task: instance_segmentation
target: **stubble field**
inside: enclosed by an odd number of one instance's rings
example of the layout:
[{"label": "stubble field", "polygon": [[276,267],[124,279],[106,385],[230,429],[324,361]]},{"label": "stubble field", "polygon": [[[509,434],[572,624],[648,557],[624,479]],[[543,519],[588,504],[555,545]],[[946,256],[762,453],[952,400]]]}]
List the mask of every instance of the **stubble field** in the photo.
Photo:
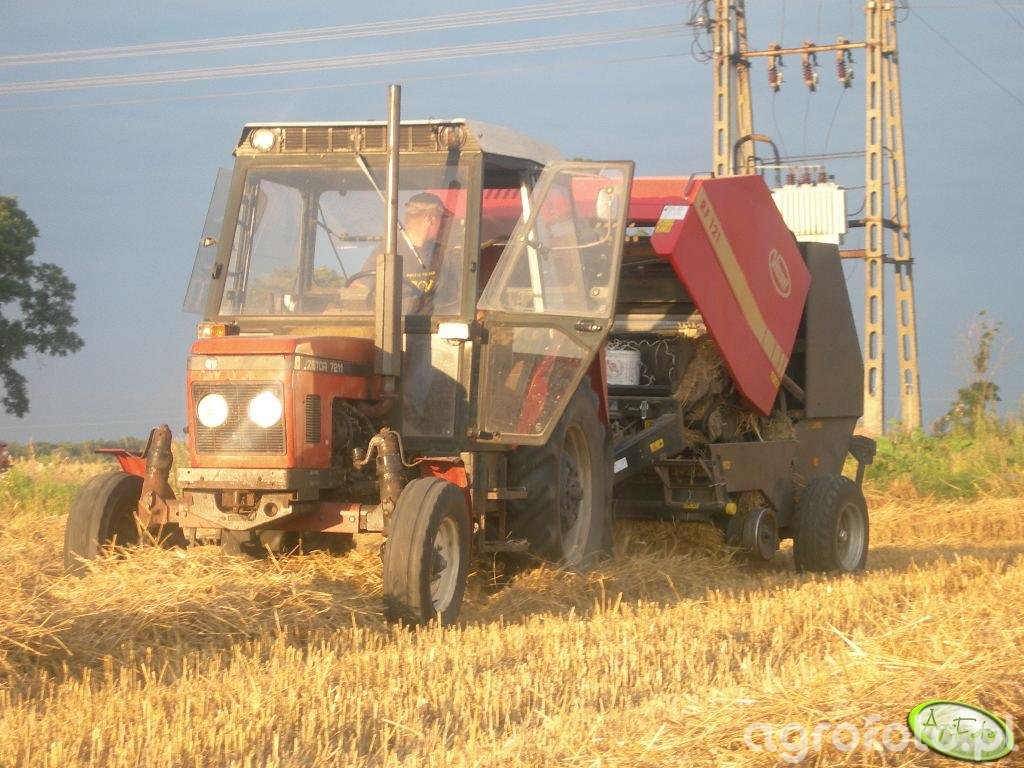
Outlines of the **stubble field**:
[{"label": "stubble field", "polygon": [[[892,490],[869,494],[872,524],[868,572],[850,578],[797,575],[785,550],[768,567],[737,563],[708,528],[618,522],[614,557],[586,578],[538,567],[499,589],[485,567],[473,575],[461,626],[410,631],[389,626],[381,617],[378,542],[368,540],[343,559],[317,554],[259,561],[231,560],[212,547],[186,551],[139,550],[122,560],[99,561],[82,579],[62,575],[63,514],[75,485],[107,465],[21,461],[0,482],[0,766],[285,766],[369,764],[423,766],[771,766],[797,762],[827,766],[944,765],[951,762],[906,743],[905,716],[916,703],[935,698],[962,699],[1004,716],[1024,716],[1024,499],[1017,493],[938,501]],[[1016,751],[1004,763],[1024,762]]]}]

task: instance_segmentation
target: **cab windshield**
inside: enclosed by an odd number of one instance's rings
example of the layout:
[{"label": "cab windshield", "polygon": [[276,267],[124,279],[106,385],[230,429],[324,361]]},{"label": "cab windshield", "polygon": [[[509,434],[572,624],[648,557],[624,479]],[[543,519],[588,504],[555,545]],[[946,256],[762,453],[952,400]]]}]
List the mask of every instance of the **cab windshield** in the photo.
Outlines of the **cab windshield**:
[{"label": "cab windshield", "polygon": [[[250,168],[246,176],[220,308],[221,316],[372,315],[375,303],[377,258],[384,248],[385,216],[385,160],[380,157],[359,157],[349,166],[329,168],[267,166]],[[467,169],[456,162],[428,165],[409,160],[400,165],[398,254],[402,279],[402,310],[405,315],[458,314],[465,233]]]}]

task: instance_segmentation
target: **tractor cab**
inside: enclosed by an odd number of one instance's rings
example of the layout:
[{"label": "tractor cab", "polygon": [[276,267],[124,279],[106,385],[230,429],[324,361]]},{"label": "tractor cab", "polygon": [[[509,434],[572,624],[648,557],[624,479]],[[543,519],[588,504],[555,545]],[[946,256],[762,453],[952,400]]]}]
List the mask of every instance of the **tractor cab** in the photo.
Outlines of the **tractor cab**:
[{"label": "tractor cab", "polygon": [[[373,412],[400,431],[408,448],[450,453],[464,450],[468,435],[503,442],[540,442],[557,421],[564,392],[547,408],[525,407],[532,379],[522,375],[524,356],[558,358],[544,384],[571,391],[583,377],[612,318],[623,217],[628,206],[628,164],[560,163],[555,149],[511,130],[469,120],[404,121],[399,129],[397,270],[399,274],[402,342],[400,392]],[[290,336],[304,349],[314,345],[324,351],[306,354],[295,366],[345,367],[366,381],[360,396],[371,401],[383,394],[369,364],[379,311],[378,258],[385,246],[387,159],[386,123],[245,125],[235,150],[235,171],[219,175],[184,307],[205,317],[190,362],[191,449],[194,466],[246,466],[244,438],[221,441],[229,450],[215,454],[194,438],[222,427],[204,425],[201,401],[232,366],[251,368],[251,363],[231,351],[252,356]],[[311,426],[304,435],[284,427],[268,466],[324,467],[338,462],[340,445],[325,446],[323,437],[337,430],[337,417],[320,382],[282,393],[281,412]],[[513,234],[548,168],[533,228],[514,241]],[[481,335],[488,321],[494,328],[480,378]],[[579,322],[597,329],[579,344]],[[487,394],[474,396],[475,386],[487,380]],[[321,397],[320,409],[305,405],[314,394]],[[500,257],[508,250],[503,273],[495,273]],[[214,398],[216,424],[224,407]]]},{"label": "tractor cab", "polygon": [[[222,172],[218,184],[184,308],[205,315],[208,320],[237,324],[243,332],[289,332],[311,327],[370,327],[374,313],[375,255],[385,246],[387,156],[384,123],[246,125],[235,150],[235,173]],[[400,131],[401,168],[398,180],[399,250],[402,262],[402,313],[409,328],[426,329],[432,319],[472,319],[479,286],[481,246],[494,268],[495,246],[507,240],[544,165],[558,157],[554,149],[508,130],[468,120],[403,122]]]}]

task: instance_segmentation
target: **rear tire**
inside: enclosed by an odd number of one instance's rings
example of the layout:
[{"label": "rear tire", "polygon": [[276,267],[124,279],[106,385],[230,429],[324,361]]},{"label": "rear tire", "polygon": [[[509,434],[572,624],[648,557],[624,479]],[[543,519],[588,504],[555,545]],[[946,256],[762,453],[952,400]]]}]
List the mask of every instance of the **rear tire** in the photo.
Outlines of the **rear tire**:
[{"label": "rear tire", "polygon": [[453,623],[458,617],[466,585],[470,555],[470,527],[468,511],[463,491],[455,485],[437,478],[418,478],[409,482],[402,491],[390,520],[388,537],[383,550],[383,587],[386,617],[391,621],[413,624],[424,624],[437,617],[444,626]]},{"label": "rear tire", "polygon": [[80,573],[84,568],[84,560],[95,559],[111,546],[131,546],[140,543],[140,531],[136,516],[137,505],[141,494],[143,478],[120,471],[115,471],[92,477],[77,493],[70,510],[65,532],[64,557],[65,570],[70,573]]},{"label": "rear tire", "polygon": [[547,444],[540,446],[521,446],[509,455],[509,486],[527,488],[528,499],[508,503],[510,537],[528,539],[533,555],[573,570],[588,571],[602,555],[610,550],[612,526],[610,513],[612,448],[610,435],[598,416],[596,397],[586,381],[577,389]]},{"label": "rear tire", "polygon": [[869,525],[866,501],[859,486],[844,476],[833,475],[815,479],[804,491],[797,512],[794,536],[794,559],[798,571],[831,572],[853,572],[863,570],[866,563],[869,538]]}]

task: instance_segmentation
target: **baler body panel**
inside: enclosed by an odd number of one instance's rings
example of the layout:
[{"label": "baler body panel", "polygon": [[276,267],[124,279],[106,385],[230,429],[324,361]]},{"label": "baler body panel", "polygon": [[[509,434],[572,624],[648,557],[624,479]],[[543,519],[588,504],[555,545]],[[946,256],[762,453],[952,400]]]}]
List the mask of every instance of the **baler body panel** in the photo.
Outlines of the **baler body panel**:
[{"label": "baler body panel", "polygon": [[811,279],[794,241],[760,176],[695,180],[687,187],[683,205],[669,206],[668,215],[659,219],[651,240],[654,250],[669,261],[702,315],[739,392],[750,407],[764,415],[770,413],[793,349]]}]

